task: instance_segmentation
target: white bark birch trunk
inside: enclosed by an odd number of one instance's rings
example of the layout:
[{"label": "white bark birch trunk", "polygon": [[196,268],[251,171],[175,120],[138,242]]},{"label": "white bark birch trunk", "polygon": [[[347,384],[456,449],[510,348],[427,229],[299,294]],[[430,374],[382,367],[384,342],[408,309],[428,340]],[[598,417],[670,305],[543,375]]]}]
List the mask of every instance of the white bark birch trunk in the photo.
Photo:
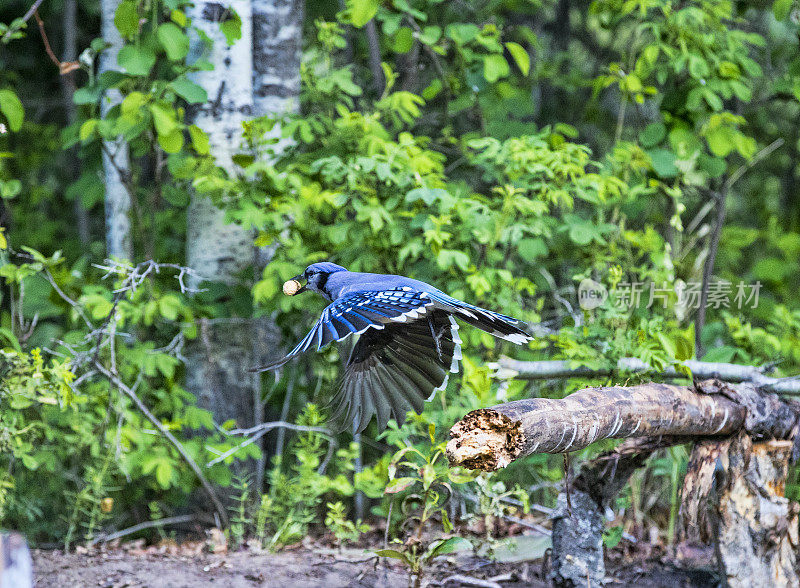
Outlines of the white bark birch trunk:
[{"label": "white bark birch trunk", "polygon": [[[189,10],[194,24],[208,36],[214,44],[206,56],[215,68],[195,74],[195,81],[206,90],[210,100],[196,111],[194,122],[208,134],[211,152],[216,157],[217,163],[231,173],[235,170],[232,157],[241,146],[242,123],[251,117],[253,111],[252,64],[252,17],[250,0],[231,0],[224,5],[208,0],[200,0]],[[214,206],[208,198],[195,194],[188,211],[187,263],[205,278],[230,283],[235,282],[235,274],[249,265],[252,259],[250,236],[240,226],[224,222],[224,212]],[[241,38],[229,47],[219,25],[232,16],[227,8],[234,10],[241,20]]]},{"label": "white bark birch trunk", "polygon": [[302,44],[303,0],[253,0],[253,62],[254,114],[258,116],[297,110],[299,106],[300,76],[300,64]]},{"label": "white bark birch trunk", "polygon": [[[214,70],[198,72],[193,79],[207,91],[209,100],[196,111],[193,121],[208,134],[211,151],[218,163],[230,173],[236,172],[231,158],[241,147],[243,121],[250,119],[253,113],[252,60],[252,16],[250,0],[233,0],[223,4],[206,0],[199,0],[190,11],[193,23],[209,37],[213,44],[205,56],[214,66]],[[233,418],[240,426],[250,426],[254,423],[253,412],[254,379],[246,371],[255,364],[252,322],[247,317],[219,317],[201,322],[199,340],[189,348],[187,355],[187,389],[197,396],[199,405],[210,410],[219,423]],[[253,263],[252,236],[239,226],[225,222],[224,213],[205,196],[195,194],[187,212],[187,264],[198,272],[203,278],[232,285],[241,279],[241,272]],[[219,25],[232,17],[231,8],[241,19],[241,38],[229,47]],[[194,49],[195,54],[204,48],[198,39]]]},{"label": "white bark birch trunk", "polygon": [[[120,138],[115,141],[105,141],[104,146],[103,163],[105,186],[105,215],[107,256],[132,261],[133,255],[130,218],[131,198],[120,173],[127,173],[129,164],[127,144]],[[114,23],[114,15],[121,0],[101,0],[101,24],[102,38],[111,45],[100,56],[99,73],[117,68],[117,55],[123,45],[123,41]],[[121,100],[119,92],[115,90],[109,90],[101,101],[101,113],[104,117],[110,109]]]}]

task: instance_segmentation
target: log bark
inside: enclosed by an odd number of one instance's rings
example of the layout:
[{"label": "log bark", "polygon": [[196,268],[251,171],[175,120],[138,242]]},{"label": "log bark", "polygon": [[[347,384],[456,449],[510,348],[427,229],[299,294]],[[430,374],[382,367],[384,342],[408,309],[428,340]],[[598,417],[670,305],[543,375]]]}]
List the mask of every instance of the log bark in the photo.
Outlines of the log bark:
[{"label": "log bark", "polygon": [[535,453],[562,453],[581,449],[601,439],[658,436],[679,436],[688,437],[732,434],[743,426],[747,415],[746,408],[722,394],[704,394],[691,387],[651,383],[632,387],[586,388],[559,400],[540,398],[521,400],[471,412],[451,428],[451,439],[447,446],[447,455],[452,465],[491,471],[505,467],[518,457]]}]

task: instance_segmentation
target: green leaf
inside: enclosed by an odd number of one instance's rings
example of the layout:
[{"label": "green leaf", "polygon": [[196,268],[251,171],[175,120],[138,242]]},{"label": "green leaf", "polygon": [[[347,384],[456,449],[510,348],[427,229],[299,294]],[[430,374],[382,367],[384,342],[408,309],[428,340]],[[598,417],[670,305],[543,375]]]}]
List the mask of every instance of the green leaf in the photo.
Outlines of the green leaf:
[{"label": "green leaf", "polygon": [[608,528],[603,531],[602,538],[604,546],[608,549],[612,549],[617,546],[620,542],[622,538],[623,534],[623,527],[618,525],[613,527]]},{"label": "green leaf", "polygon": [[126,45],[120,51],[118,55],[118,63],[120,67],[130,75],[147,76],[157,60],[153,51],[149,48],[145,46]]},{"label": "green leaf", "polygon": [[439,540],[432,543],[429,547],[426,556],[427,559],[432,559],[436,557],[452,553],[461,549],[472,549],[472,544],[464,538],[460,537],[452,537],[445,540]]},{"label": "green leaf", "polygon": [[389,481],[385,488],[384,493],[387,494],[391,494],[398,493],[406,489],[414,484],[418,479],[411,477],[400,477]]},{"label": "green leaf", "polygon": [[718,157],[725,157],[736,147],[735,136],[735,130],[728,126],[718,126],[709,129],[706,133],[706,139],[712,153]]},{"label": "green leaf", "polygon": [[790,13],[791,9],[793,5],[793,0],[775,0],[772,7],[773,13],[775,17],[779,22],[786,19]]},{"label": "green leaf", "polygon": [[189,201],[189,196],[187,191],[170,183],[167,183],[162,186],[162,197],[170,204],[177,207],[184,207],[188,205]]},{"label": "green leaf", "polygon": [[403,561],[406,565],[411,566],[411,563],[408,558],[405,554],[399,551],[391,549],[383,549],[373,552],[377,555],[381,557],[386,557],[396,559]]},{"label": "green leaf", "polygon": [[158,303],[160,315],[167,320],[172,321],[176,321],[181,304],[179,297],[172,294],[168,294],[159,299]]},{"label": "green leaf", "polygon": [[737,353],[737,349],[730,346],[722,346],[720,347],[712,348],[703,356],[702,361],[711,362],[729,363],[733,360]]},{"label": "green leaf", "polygon": [[73,102],[77,105],[83,105],[94,104],[99,100],[102,90],[96,85],[94,86],[89,86],[77,89],[73,95]]},{"label": "green leaf", "polygon": [[81,125],[79,133],[80,140],[84,142],[93,135],[97,127],[98,123],[98,119],[88,119]]},{"label": "green leaf", "polygon": [[192,143],[195,150],[199,155],[206,155],[210,153],[209,138],[205,132],[196,125],[191,125],[189,128],[189,132]]},{"label": "green leaf", "polygon": [[241,26],[242,25],[240,16],[230,7],[227,9],[231,12],[231,16],[225,20],[220,25],[220,29],[226,39],[227,44],[230,46],[242,37]]},{"label": "green leaf", "polygon": [[166,135],[171,133],[178,128],[178,122],[176,119],[175,111],[171,108],[160,103],[151,104],[149,108],[153,116],[153,119],[156,130],[159,135],[163,134]]},{"label": "green leaf", "polygon": [[656,146],[666,137],[666,127],[662,122],[649,123],[646,128],[639,133],[639,141],[642,147],[648,149]]},{"label": "green leaf", "polygon": [[706,172],[711,178],[718,178],[725,172],[726,166],[725,160],[720,158],[711,156],[702,152],[698,158],[698,164],[699,168]]},{"label": "green leaf", "polygon": [[543,239],[537,237],[535,238],[527,238],[520,241],[518,245],[518,252],[523,258],[529,261],[535,260],[536,258],[545,256],[548,252],[548,249]]},{"label": "green leaf", "polygon": [[380,5],[380,0],[347,0],[347,7],[351,22],[356,28],[361,28],[374,17],[377,12]]},{"label": "green leaf", "polygon": [[21,102],[15,93],[10,90],[4,89],[0,91],[0,110],[8,122],[9,127],[12,131],[16,132],[20,130],[24,117],[24,109]]},{"label": "green leaf", "polygon": [[400,54],[404,54],[410,51],[413,45],[413,32],[411,28],[403,26],[399,29],[394,38],[393,47],[393,52]]},{"label": "green leaf", "polygon": [[494,54],[484,55],[483,62],[483,69],[484,77],[488,82],[493,83],[504,77],[508,76],[510,72],[510,68],[505,58],[500,54]]},{"label": "green leaf", "polygon": [[471,41],[476,38],[480,31],[477,25],[470,23],[451,23],[446,28],[446,35],[457,44],[463,45]]},{"label": "green leaf", "polygon": [[114,23],[123,38],[128,39],[134,38],[139,31],[139,16],[137,8],[137,3],[132,0],[123,0],[117,8],[114,18]]},{"label": "green leaf", "polygon": [[412,203],[418,200],[422,200],[425,204],[430,206],[437,200],[449,201],[452,198],[446,190],[439,188],[417,188],[410,191],[406,194],[405,201],[408,203]]},{"label": "green leaf", "polygon": [[159,460],[155,470],[156,479],[160,486],[165,489],[169,487],[173,472],[173,468],[170,462],[166,459]]},{"label": "green leaf", "polygon": [[190,104],[205,103],[208,99],[206,90],[202,87],[183,76],[181,76],[172,81],[169,85],[175,93],[181,97]]},{"label": "green leaf", "polygon": [[418,37],[421,42],[427,45],[432,45],[436,43],[440,38],[442,33],[442,29],[437,26],[425,26],[421,33],[418,34]]},{"label": "green leaf", "polygon": [[677,176],[679,171],[675,164],[675,154],[671,151],[667,149],[654,149],[647,152],[650,156],[653,169],[658,176],[662,178],[672,178]]},{"label": "green leaf", "polygon": [[176,129],[171,132],[166,134],[158,134],[158,142],[162,149],[167,153],[178,153],[182,149],[184,142],[184,136],[180,129]]},{"label": "green leaf", "polygon": [[469,266],[469,256],[465,253],[458,250],[442,249],[437,256],[437,265],[442,269],[448,269],[455,266],[463,271],[467,271]]},{"label": "green leaf", "polygon": [[524,76],[528,75],[530,68],[530,57],[528,53],[520,44],[513,42],[508,42],[504,44]]},{"label": "green leaf", "polygon": [[157,30],[157,36],[169,59],[173,61],[179,61],[186,57],[189,50],[189,38],[176,24],[169,22],[160,25]]}]

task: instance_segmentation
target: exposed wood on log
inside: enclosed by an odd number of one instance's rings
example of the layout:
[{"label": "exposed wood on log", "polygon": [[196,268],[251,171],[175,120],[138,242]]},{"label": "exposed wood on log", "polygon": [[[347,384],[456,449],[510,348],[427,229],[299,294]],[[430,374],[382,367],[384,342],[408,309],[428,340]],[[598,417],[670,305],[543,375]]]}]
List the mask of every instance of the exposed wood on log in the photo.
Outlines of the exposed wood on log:
[{"label": "exposed wood on log", "polygon": [[[618,374],[651,372],[652,368],[637,358],[628,357],[619,359],[616,368],[595,369],[584,366],[575,366],[572,361],[562,360],[532,361],[520,361],[504,357],[498,362],[490,365],[496,369],[495,377],[502,379],[518,378],[531,380],[582,377],[600,377]],[[682,363],[691,371],[695,379],[715,378],[728,382],[749,382],[761,389],[786,395],[800,395],[800,377],[778,378],[765,376],[761,368],[735,364],[687,360]],[[658,374],[667,379],[687,379],[686,374],[677,370],[674,366],[669,366]]]},{"label": "exposed wood on log", "polygon": [[501,469],[518,457],[535,453],[558,453],[579,450],[601,439],[658,436],[697,436],[728,435],[743,427],[747,410],[723,394],[702,394],[690,387],[651,383],[632,387],[589,388],[578,391],[563,399],[538,398],[521,400],[471,412],[453,426],[446,452],[451,464],[489,471]]},{"label": "exposed wood on log", "polygon": [[796,552],[798,545],[798,505],[783,496],[793,442],[785,440],[775,440],[753,443],[749,435],[743,432],[733,440],[727,454],[727,482],[720,493],[719,508],[718,550],[721,567],[729,585],[733,588],[756,586],[800,587],[796,563]]},{"label": "exposed wood on log", "polygon": [[724,439],[705,439],[697,442],[693,447],[689,458],[681,492],[678,535],[680,541],[692,543],[708,543],[714,536],[713,527],[716,523],[710,520],[711,508],[708,499],[714,487],[715,475],[721,476],[720,458],[727,455],[732,438]]}]

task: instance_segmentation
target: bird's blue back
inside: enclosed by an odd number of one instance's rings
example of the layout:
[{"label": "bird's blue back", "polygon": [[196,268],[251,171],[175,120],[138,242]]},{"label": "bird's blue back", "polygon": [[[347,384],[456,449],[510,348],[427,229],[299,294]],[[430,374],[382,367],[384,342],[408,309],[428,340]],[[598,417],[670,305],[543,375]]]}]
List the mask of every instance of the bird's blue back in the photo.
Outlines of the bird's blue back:
[{"label": "bird's blue back", "polygon": [[324,288],[332,301],[347,295],[362,292],[391,290],[397,288],[408,287],[415,291],[444,295],[442,291],[424,282],[407,277],[394,275],[344,271],[339,271],[330,275]]}]

